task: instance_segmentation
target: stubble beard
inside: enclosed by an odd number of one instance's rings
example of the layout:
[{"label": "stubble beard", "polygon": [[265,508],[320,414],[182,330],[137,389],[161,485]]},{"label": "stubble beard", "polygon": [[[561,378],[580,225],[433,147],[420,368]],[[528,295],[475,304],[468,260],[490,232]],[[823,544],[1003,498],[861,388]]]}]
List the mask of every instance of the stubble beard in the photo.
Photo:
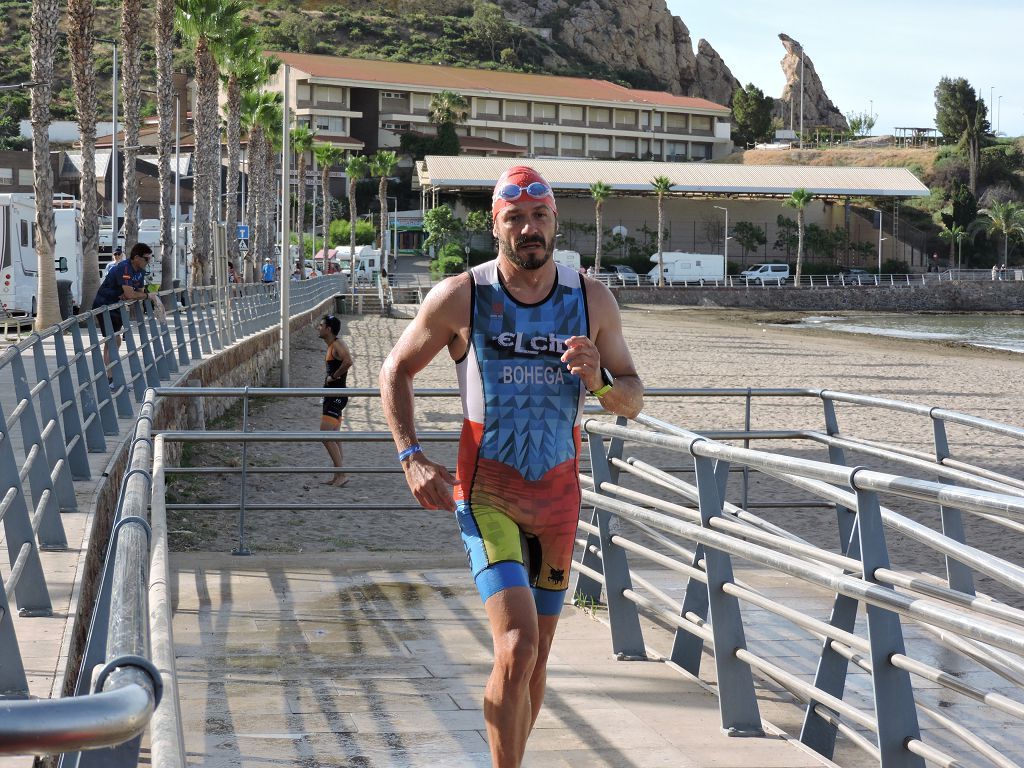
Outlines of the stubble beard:
[{"label": "stubble beard", "polygon": [[[549,244],[541,235],[514,240],[499,240],[499,254],[503,254],[511,263],[522,269],[531,271],[539,269],[546,265],[553,255],[553,246],[554,240]],[[516,249],[527,244],[536,242],[543,246],[543,253],[539,256],[521,256]]]}]

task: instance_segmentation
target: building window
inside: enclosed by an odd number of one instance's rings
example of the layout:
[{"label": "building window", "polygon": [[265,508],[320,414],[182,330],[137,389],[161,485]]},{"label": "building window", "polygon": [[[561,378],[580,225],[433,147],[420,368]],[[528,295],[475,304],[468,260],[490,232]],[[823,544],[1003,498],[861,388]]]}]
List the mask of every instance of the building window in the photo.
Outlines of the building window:
[{"label": "building window", "polygon": [[0,168],[0,185],[14,185],[14,171],[10,168]]},{"label": "building window", "polygon": [[615,110],[615,121],[616,125],[633,126],[637,125],[637,112],[630,110]]},{"label": "building window", "polygon": [[500,102],[496,99],[477,99],[477,114],[497,115],[500,114]]},{"label": "building window", "polygon": [[33,186],[34,182],[34,173],[32,168],[24,168],[22,169],[18,169],[18,186]]},{"label": "building window", "polygon": [[588,143],[590,152],[610,152],[610,139],[606,136],[591,136]]},{"label": "building window", "polygon": [[584,118],[583,110],[583,106],[565,105],[561,105],[561,119],[568,121],[582,122]]},{"label": "building window", "polygon": [[556,106],[552,104],[539,103],[541,104],[534,104],[534,120],[537,121],[549,123],[553,123],[556,119]]},{"label": "building window", "polygon": [[346,122],[345,118],[332,116],[315,115],[314,119],[316,131],[335,134],[344,134]]},{"label": "building window", "polygon": [[606,124],[610,122],[610,110],[605,108],[595,108],[591,107],[589,111],[590,123],[602,123]]},{"label": "building window", "polygon": [[510,101],[505,102],[505,118],[526,118],[528,114],[528,105],[526,102]]},{"label": "building window", "polygon": [[405,131],[410,130],[410,123],[406,122],[385,121],[382,126],[384,129],[398,131]]},{"label": "building window", "polygon": [[534,151],[538,153],[553,154],[556,146],[556,138],[554,133],[534,133]]},{"label": "building window", "polygon": [[667,128],[670,130],[685,130],[687,127],[687,116],[684,114],[676,114],[670,113],[666,115],[667,121]]},{"label": "building window", "polygon": [[686,142],[665,142],[666,161],[673,162],[683,162],[687,160],[687,149]]},{"label": "building window", "polygon": [[416,93],[412,95],[412,106],[414,110],[429,111],[431,98],[429,94]]},{"label": "building window", "polygon": [[696,115],[691,118],[691,130],[696,131],[700,131],[711,132],[713,122],[711,116],[698,116]]},{"label": "building window", "polygon": [[308,102],[311,98],[311,89],[308,82],[302,82],[297,84],[296,95],[297,100],[301,102]]},{"label": "building window", "polygon": [[529,147],[529,134],[524,131],[505,131],[504,141],[509,144],[519,147]]},{"label": "building window", "polygon": [[316,102],[321,103],[344,103],[343,89],[339,86],[332,86],[316,85],[315,90]]},{"label": "building window", "polygon": [[615,138],[615,151],[616,155],[628,155],[632,156],[636,154],[636,140],[628,138]]},{"label": "building window", "polygon": [[710,160],[712,157],[712,145],[708,143],[702,143],[694,142],[691,146],[691,155],[693,160]]},{"label": "building window", "polygon": [[473,135],[481,138],[485,138],[497,141],[501,141],[501,134],[499,129],[476,129]]},{"label": "building window", "polygon": [[407,98],[407,93],[402,92],[382,91],[382,99],[388,99],[403,100]]},{"label": "building window", "polygon": [[563,151],[582,151],[583,147],[583,136],[575,134],[563,134],[561,138],[561,143]]}]

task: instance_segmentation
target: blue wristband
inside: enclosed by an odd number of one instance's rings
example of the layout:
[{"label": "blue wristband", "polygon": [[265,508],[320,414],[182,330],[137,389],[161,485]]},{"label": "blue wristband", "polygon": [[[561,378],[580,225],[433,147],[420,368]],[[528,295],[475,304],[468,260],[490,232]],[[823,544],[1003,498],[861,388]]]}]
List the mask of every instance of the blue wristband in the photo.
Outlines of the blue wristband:
[{"label": "blue wristband", "polygon": [[405,460],[414,454],[422,451],[421,446],[417,443],[416,443],[398,453],[398,459],[400,462]]}]

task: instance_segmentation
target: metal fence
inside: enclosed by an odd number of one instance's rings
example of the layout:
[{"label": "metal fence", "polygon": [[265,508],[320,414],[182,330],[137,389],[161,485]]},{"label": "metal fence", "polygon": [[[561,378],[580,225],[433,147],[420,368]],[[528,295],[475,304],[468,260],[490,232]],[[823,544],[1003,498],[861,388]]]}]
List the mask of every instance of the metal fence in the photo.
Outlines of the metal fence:
[{"label": "metal fence", "polygon": [[[829,391],[792,389],[650,390],[650,411],[659,397],[734,401],[740,425],[692,432],[643,414],[633,423],[585,418],[590,462],[584,461],[584,503],[595,508],[591,522],[581,522],[576,592],[578,605],[607,605],[613,651],[623,660],[663,657],[653,647],[666,641],[672,648],[664,657],[696,675],[708,673],[718,686],[723,727],[736,736],[762,733],[756,680],[786,689],[806,710],[801,740],[824,755],[832,755],[839,735],[884,765],[1017,765],[1023,758],[1020,720],[1024,714],[1024,567],[965,542],[975,519],[1004,527],[1010,537],[1024,533],[1024,480],[975,461],[965,452],[979,441],[1002,440],[1005,463],[1019,467],[1024,456],[1024,429],[925,405]],[[156,441],[228,443],[241,448],[242,462],[233,467],[156,467],[155,473],[234,473],[240,489],[228,499],[160,504],[162,508],[237,514],[239,538],[235,553],[246,554],[246,509],[397,509],[393,503],[311,505],[252,502],[248,487],[256,473],[400,473],[396,466],[248,466],[247,447],[260,442],[391,442],[390,432],[249,432],[249,404],[254,398],[324,395],[330,390],[213,389],[197,391],[158,390],[162,396],[242,398],[241,430],[163,432]],[[839,412],[857,421],[865,411],[916,423],[932,440],[929,450],[840,429]],[[753,510],[808,509],[834,520],[836,546],[821,546]],[[756,572],[778,573],[805,583],[793,605],[751,587],[745,578]],[[942,575],[919,573],[897,564],[911,545],[938,553],[946,564]],[[780,622],[804,634],[803,654],[797,641],[778,654]],[[989,579],[1010,596],[1000,600],[977,594],[975,577]],[[818,427],[797,426],[791,410],[799,404],[817,412]],[[906,513],[909,505],[921,507],[941,524],[941,532]],[[420,441],[455,443],[456,431],[420,432]],[[753,413],[769,406],[785,423],[757,424]],[[642,452],[677,453],[687,461],[652,463]],[[645,639],[641,615],[670,630]],[[802,604],[808,594],[823,596],[829,608],[820,612]],[[1001,744],[978,732],[995,721],[1004,732]],[[855,627],[861,604],[867,616],[867,637]],[[827,452],[828,462],[796,455],[809,449]],[[455,397],[453,390],[429,390],[417,397]],[[351,397],[377,397],[375,389],[353,390]],[[772,442],[772,451],[752,450],[750,443]],[[848,466],[854,453],[873,466]],[[790,500],[778,488],[795,489],[800,498]],[[950,696],[977,706],[951,705]]]},{"label": "metal fence", "polygon": [[[146,565],[151,555],[147,515],[150,493],[151,439],[149,433],[152,410],[146,391],[172,379],[194,362],[219,351],[245,336],[274,327],[281,321],[277,287],[239,285],[166,291],[158,295],[161,303],[133,302],[116,304],[76,316],[41,334],[35,332],[0,355],[0,492],[0,514],[8,559],[0,568],[0,754],[51,753],[130,742],[119,748],[83,752],[66,764],[135,765],[139,738],[159,697],[161,678],[147,658]],[[76,691],[82,698],[28,701],[29,687],[11,602],[22,619],[51,615],[53,609],[41,552],[69,546],[59,512],[76,509],[74,482],[92,479],[88,453],[107,453],[107,438],[119,439],[121,419],[134,418],[139,405],[142,409],[136,428],[98,598]],[[289,315],[306,312],[345,289],[345,279],[340,274],[291,285]],[[114,353],[114,336],[104,334],[114,312],[122,318],[124,353]],[[111,347],[110,361],[104,361],[104,346]]]}]

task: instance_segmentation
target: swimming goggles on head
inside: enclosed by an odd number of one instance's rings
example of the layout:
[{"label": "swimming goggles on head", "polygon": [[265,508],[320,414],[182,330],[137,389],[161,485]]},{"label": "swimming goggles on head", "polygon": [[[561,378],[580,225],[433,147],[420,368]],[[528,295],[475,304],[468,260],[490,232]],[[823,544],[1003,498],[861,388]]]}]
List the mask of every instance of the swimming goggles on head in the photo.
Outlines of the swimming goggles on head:
[{"label": "swimming goggles on head", "polygon": [[502,199],[509,202],[513,202],[520,199],[523,194],[535,199],[542,199],[549,196],[553,196],[551,188],[547,185],[539,181],[535,181],[524,187],[514,184],[507,184],[494,193],[493,200]]}]

